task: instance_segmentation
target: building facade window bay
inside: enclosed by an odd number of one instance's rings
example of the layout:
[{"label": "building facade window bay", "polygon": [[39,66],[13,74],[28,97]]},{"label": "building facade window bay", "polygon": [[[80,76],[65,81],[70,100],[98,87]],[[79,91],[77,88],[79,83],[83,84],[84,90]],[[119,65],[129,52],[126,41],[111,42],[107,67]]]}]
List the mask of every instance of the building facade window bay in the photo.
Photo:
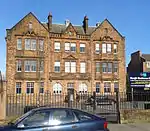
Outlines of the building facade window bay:
[{"label": "building facade window bay", "polygon": [[34,92],[34,82],[27,82],[26,85],[26,90],[27,94],[33,94]]},{"label": "building facade window bay", "polygon": [[119,83],[118,82],[114,82],[114,92],[120,91],[119,90]]},{"label": "building facade window bay", "polygon": [[44,82],[40,82],[39,94],[40,93],[44,93]]},{"label": "building facade window bay", "polygon": [[100,72],[100,62],[96,62],[96,71],[97,73]]},{"label": "building facade window bay", "polygon": [[72,61],[68,62],[65,62],[65,72],[68,73],[75,73],[76,71],[76,62]]},{"label": "building facade window bay", "polygon": [[104,93],[110,93],[111,91],[111,82],[104,82]]},{"label": "building facade window bay", "polygon": [[107,63],[102,63],[102,71],[103,73],[107,73]]},{"label": "building facade window bay", "polygon": [[21,82],[16,82],[16,92],[17,94],[21,94]]},{"label": "building facade window bay", "polygon": [[82,93],[87,93],[88,89],[87,85],[85,83],[81,83],[80,85],[79,83],[79,92]]},{"label": "building facade window bay", "polygon": [[40,39],[39,42],[39,51],[43,51],[44,49],[44,40]]},{"label": "building facade window bay", "polygon": [[82,44],[81,42],[80,47],[80,53],[84,53],[85,51],[85,44]]},{"label": "building facade window bay", "polygon": [[17,60],[16,63],[16,68],[17,72],[21,72],[22,70],[22,61],[21,60]]},{"label": "building facade window bay", "polygon": [[22,40],[23,39],[19,38],[17,40],[17,50],[22,50]]},{"label": "building facade window bay", "polygon": [[35,61],[26,60],[25,63],[25,72],[36,72],[36,68],[37,62]]},{"label": "building facade window bay", "polygon": [[114,65],[113,70],[114,68],[114,73],[117,73],[118,71],[118,62],[114,62],[113,67]]},{"label": "building facade window bay", "polygon": [[116,55],[117,51],[117,44],[114,44],[114,52]]},{"label": "building facade window bay", "polygon": [[61,94],[62,92],[62,87],[60,83],[55,83],[53,86],[53,93],[56,94]]},{"label": "building facade window bay", "polygon": [[71,82],[67,83],[67,88],[70,89],[74,89],[74,83],[69,83]]},{"label": "building facade window bay", "polygon": [[101,44],[97,43],[95,45],[95,50],[96,54],[99,54],[100,52],[100,45]]},{"label": "building facade window bay", "polygon": [[112,73],[112,63],[108,63],[108,73]]},{"label": "building facade window bay", "polygon": [[25,50],[36,50],[36,39],[31,39],[27,38],[26,40],[25,38]]},{"label": "building facade window bay", "polygon": [[54,50],[57,52],[61,51],[60,50],[60,42],[55,42],[54,45]]},{"label": "building facade window bay", "polygon": [[99,93],[100,91],[100,82],[96,82],[96,93]]},{"label": "building facade window bay", "polygon": [[86,73],[86,63],[84,62],[80,62],[80,73]]},{"label": "building facade window bay", "polygon": [[55,61],[54,68],[55,73],[56,72],[60,72],[60,61]]},{"label": "building facade window bay", "polygon": [[76,52],[76,44],[75,43],[71,43],[70,47],[71,45],[71,52]]}]

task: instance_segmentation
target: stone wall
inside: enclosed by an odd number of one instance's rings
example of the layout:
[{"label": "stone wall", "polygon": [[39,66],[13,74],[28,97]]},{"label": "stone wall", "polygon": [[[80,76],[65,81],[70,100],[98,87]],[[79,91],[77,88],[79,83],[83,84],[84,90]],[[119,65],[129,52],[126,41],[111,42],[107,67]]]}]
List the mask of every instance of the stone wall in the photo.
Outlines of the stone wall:
[{"label": "stone wall", "polygon": [[150,110],[139,110],[135,109],[133,110],[125,110],[121,111],[121,123],[139,123],[146,122],[150,122]]}]

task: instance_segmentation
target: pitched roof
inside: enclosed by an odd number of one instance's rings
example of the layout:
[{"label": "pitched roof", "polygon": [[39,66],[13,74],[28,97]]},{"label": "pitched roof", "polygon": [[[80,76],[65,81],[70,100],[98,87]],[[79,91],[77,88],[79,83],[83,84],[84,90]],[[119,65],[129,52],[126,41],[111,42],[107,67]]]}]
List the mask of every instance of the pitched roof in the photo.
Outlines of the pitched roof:
[{"label": "pitched roof", "polygon": [[[66,30],[67,26],[64,24],[52,24],[52,28],[51,32],[56,33],[62,33]],[[99,26],[89,26],[88,28],[86,36],[87,35],[91,35],[95,30],[101,26],[103,22],[107,21],[121,37],[123,37],[114,27],[106,18]],[[31,15],[46,29],[47,29],[48,32],[48,24],[46,23],[41,23],[35,15],[31,12],[29,12],[26,16],[22,18],[19,22],[10,29],[11,30],[19,24],[22,20],[30,15]],[[73,25],[74,28],[77,34],[84,35],[85,35],[85,33],[82,25]]]},{"label": "pitched roof", "polygon": [[142,56],[146,61],[150,61],[150,54],[142,54]]},{"label": "pitched roof", "polygon": [[[25,16],[18,22],[9,30],[13,30],[22,20],[23,22],[23,18],[24,19],[30,15],[34,17],[45,29],[45,25],[44,27],[43,25],[38,19],[32,12],[30,12]],[[46,27],[46,29],[47,29],[47,28]]]},{"label": "pitched roof", "polygon": [[[52,32],[55,33],[62,33],[66,30],[67,26],[64,24],[52,24]],[[84,30],[82,26],[73,25],[73,26],[77,33],[78,34],[84,35],[85,34]],[[88,27],[88,31],[87,34],[89,35],[97,28],[95,27]],[[45,26],[44,27],[48,29],[47,23],[41,23]]]}]

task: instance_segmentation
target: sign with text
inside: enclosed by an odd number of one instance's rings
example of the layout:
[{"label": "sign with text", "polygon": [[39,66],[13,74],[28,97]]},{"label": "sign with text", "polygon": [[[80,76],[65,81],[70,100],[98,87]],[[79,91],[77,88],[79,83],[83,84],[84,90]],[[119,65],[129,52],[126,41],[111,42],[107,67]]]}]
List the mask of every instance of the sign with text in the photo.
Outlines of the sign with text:
[{"label": "sign with text", "polygon": [[130,87],[133,88],[144,88],[144,90],[150,90],[150,73],[148,72],[144,72],[140,73],[130,73],[129,76]]}]

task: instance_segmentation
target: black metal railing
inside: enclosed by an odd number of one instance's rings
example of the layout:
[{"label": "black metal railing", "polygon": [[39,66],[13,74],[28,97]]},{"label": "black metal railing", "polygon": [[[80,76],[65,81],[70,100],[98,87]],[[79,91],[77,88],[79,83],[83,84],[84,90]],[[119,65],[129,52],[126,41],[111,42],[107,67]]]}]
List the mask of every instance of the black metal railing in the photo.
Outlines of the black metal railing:
[{"label": "black metal railing", "polygon": [[109,121],[116,121],[120,124],[120,112],[123,110],[132,110],[136,109],[141,110],[145,110],[150,109],[150,92],[137,92],[139,93],[127,92],[129,93],[124,92],[108,93],[106,94],[93,92],[89,93],[90,92],[84,93],[79,93],[71,94],[67,93],[55,94],[51,93],[47,92],[49,93],[39,94],[7,94],[7,106],[6,108],[7,116],[19,116],[30,110],[34,108],[41,107],[61,107],[74,108],[82,110],[99,115],[104,117]]}]

